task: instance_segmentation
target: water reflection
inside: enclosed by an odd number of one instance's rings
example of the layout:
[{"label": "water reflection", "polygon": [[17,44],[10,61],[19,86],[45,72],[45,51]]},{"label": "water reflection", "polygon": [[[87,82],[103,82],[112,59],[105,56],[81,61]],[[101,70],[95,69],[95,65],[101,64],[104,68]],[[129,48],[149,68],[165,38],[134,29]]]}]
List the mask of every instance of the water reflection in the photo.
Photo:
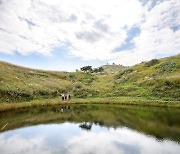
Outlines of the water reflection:
[{"label": "water reflection", "polygon": [[87,130],[91,130],[93,123],[87,122],[83,122],[85,123],[82,123],[78,126],[81,128]]},{"label": "water reflection", "polygon": [[155,138],[125,127],[121,127],[116,129],[112,128],[102,127],[98,125],[93,124],[90,132],[79,128],[80,123],[65,123],[59,124],[42,125],[27,127],[5,132],[0,134],[0,153],[5,154],[12,154],[10,153],[19,154],[25,154],[23,153],[32,154],[40,153],[47,154],[57,154],[61,153],[66,154],[85,154],[83,153],[92,154],[90,153],[97,154],[151,154],[155,153],[162,154],[178,154],[180,150],[180,145],[173,141],[164,140],[160,141],[156,140]]},{"label": "water reflection", "polygon": [[60,110],[61,113],[66,112],[70,112],[71,110],[70,105],[63,105]]},{"label": "water reflection", "polygon": [[74,105],[68,106],[58,105],[47,107],[47,106],[28,109],[17,110],[13,111],[0,113],[0,153],[5,154],[18,153],[101,153],[114,153],[118,154],[125,153],[138,153],[146,154],[149,153],[178,153],[180,140],[180,110],[178,109],[143,107],[127,106],[109,105]]}]

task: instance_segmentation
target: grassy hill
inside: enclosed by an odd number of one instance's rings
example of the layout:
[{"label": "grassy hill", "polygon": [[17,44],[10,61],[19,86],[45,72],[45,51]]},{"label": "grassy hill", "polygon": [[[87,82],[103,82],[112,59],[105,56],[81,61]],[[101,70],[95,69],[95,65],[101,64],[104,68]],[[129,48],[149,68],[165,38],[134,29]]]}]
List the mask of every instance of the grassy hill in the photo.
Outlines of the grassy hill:
[{"label": "grassy hill", "polygon": [[72,95],[76,97],[117,97],[121,96],[142,97],[150,99],[154,99],[175,100],[180,101],[180,55],[176,56],[170,57],[157,60],[157,59],[152,60],[148,62],[144,62],[140,64],[130,67],[124,67],[120,65],[103,65],[104,71],[105,72],[101,73],[67,72],[63,72],[45,71],[26,68],[18,66],[3,62],[0,62],[0,102],[17,102],[27,100],[47,98],[51,98],[59,96],[63,92],[71,92]]},{"label": "grassy hill", "polygon": [[69,88],[71,82],[67,80],[67,73],[65,72],[58,72],[44,71],[31,69],[18,66],[3,62],[0,62],[0,85],[1,83],[0,90],[0,100],[3,101],[10,101],[29,100],[43,97],[44,98],[54,97],[58,95],[65,90]]},{"label": "grassy hill", "polygon": [[115,65],[104,65],[102,66],[104,70],[104,72],[109,73],[114,73],[118,72],[123,69],[127,67],[120,65],[113,64]]},{"label": "grassy hill", "polygon": [[115,82],[117,83],[116,89],[116,93],[119,94],[123,93],[128,95],[135,96],[156,97],[162,98],[164,97],[172,99],[180,100],[180,55],[170,57],[157,60],[155,59],[148,62],[144,62],[140,64],[134,66],[127,69],[123,70],[116,74],[115,78]]}]

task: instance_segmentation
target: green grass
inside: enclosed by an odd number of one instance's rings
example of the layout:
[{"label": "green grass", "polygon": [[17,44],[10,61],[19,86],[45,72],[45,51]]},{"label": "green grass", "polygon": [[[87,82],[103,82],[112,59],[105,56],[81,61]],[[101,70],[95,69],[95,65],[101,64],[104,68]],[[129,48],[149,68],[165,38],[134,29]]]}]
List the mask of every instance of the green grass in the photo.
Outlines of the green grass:
[{"label": "green grass", "polygon": [[127,67],[120,65],[113,64],[115,65],[104,65],[102,66],[104,70],[104,72],[109,73],[114,73],[118,72],[123,69]]},{"label": "green grass", "polygon": [[105,98],[74,98],[71,100],[67,102],[65,101],[63,101],[59,98],[50,99],[34,100],[26,102],[12,103],[1,103],[0,108],[0,112],[5,111],[24,108],[29,108],[45,106],[50,106],[68,104],[110,104],[115,105],[113,104],[123,105],[127,105],[146,106],[165,107],[167,107],[180,108],[180,103],[177,101],[164,101],[160,99],[149,99],[141,97],[109,97]]},{"label": "green grass", "polygon": [[125,97],[140,97],[152,100],[153,99],[165,101],[180,101],[180,55],[174,56],[156,60],[152,60],[148,62],[144,62],[131,67],[124,67],[120,65],[104,65],[105,72],[101,73],[68,72],[49,71],[45,71],[26,68],[18,66],[3,62],[0,62],[0,103],[10,102],[9,103],[15,102],[32,101],[30,100],[46,99],[55,98],[61,95],[62,92],[70,92],[74,97],[79,98],[85,98],[92,97],[90,98]]},{"label": "green grass", "polygon": [[0,91],[0,100],[1,102],[22,101],[35,99],[46,98],[50,98],[55,97],[59,95],[64,91],[69,90],[73,89],[72,88],[71,82],[67,79],[67,73],[65,72],[55,72],[49,71],[35,70],[21,67],[2,62],[0,62],[0,84],[1,82]]}]

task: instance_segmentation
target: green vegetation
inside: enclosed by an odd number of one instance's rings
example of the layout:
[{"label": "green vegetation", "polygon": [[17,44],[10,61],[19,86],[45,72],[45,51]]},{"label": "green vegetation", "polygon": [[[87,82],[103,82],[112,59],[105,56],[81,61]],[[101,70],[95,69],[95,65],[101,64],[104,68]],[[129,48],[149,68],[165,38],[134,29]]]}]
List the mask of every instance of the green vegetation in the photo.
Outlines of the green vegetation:
[{"label": "green vegetation", "polygon": [[155,65],[159,63],[159,60],[155,59],[154,59],[150,60],[150,61],[145,63],[145,66],[148,67]]},{"label": "green vegetation", "polygon": [[60,72],[44,71],[25,68],[17,66],[2,62],[0,62],[0,102],[15,102],[28,100],[46,98],[52,98],[60,95],[62,92],[67,91],[71,91],[73,87],[68,77],[68,73],[64,72]]},{"label": "green vegetation", "polygon": [[103,65],[102,68],[103,68],[105,73],[116,73],[120,71],[125,68],[127,67],[120,65],[113,64],[113,65],[106,64],[108,65]]},{"label": "green vegetation", "polygon": [[105,65],[101,67],[94,69],[89,65],[88,70],[91,68],[91,72],[86,70],[74,72],[63,72],[45,71],[26,68],[21,67],[10,64],[4,62],[0,62],[0,103],[13,102],[18,102],[53,98],[60,97],[61,93],[65,92],[70,92],[73,98],[87,98],[83,100],[102,98],[118,98],[116,99],[124,97],[137,98],[142,99],[146,101],[148,100],[152,101],[157,100],[163,101],[176,102],[176,103],[180,101],[180,55],[175,56],[161,59],[154,59],[148,62],[144,62],[140,64],[130,67],[126,67],[119,65]]},{"label": "green vegetation", "polygon": [[92,66],[85,66],[81,68],[80,67],[81,71],[87,72],[91,72],[92,70]]},{"label": "green vegetation", "polygon": [[115,87],[116,95],[136,96],[141,97],[145,97],[150,99],[153,98],[158,98],[166,100],[176,100],[180,101],[180,55],[175,56],[156,60],[152,60],[148,62],[139,64],[124,70],[120,71],[115,77],[115,81],[116,85]]},{"label": "green vegetation", "polygon": [[157,69],[157,70],[162,73],[167,72],[172,72],[178,69],[180,69],[178,65],[177,67],[177,64],[172,61],[166,61],[155,68]]},{"label": "green vegetation", "polygon": [[116,76],[117,79],[119,79],[124,76],[133,72],[133,69],[129,68],[127,69],[125,69],[119,72]]},{"label": "green vegetation", "polygon": [[103,67],[95,68],[93,70],[92,66],[85,66],[79,69],[82,71],[88,73],[96,73],[103,72],[104,71]]},{"label": "green vegetation", "polygon": [[159,99],[154,100],[150,100],[146,98],[138,97],[109,97],[103,98],[97,97],[95,98],[74,98],[71,100],[67,102],[65,100],[65,102],[63,101],[59,98],[52,99],[34,100],[26,102],[10,103],[1,103],[0,108],[0,112],[11,110],[26,108],[30,108],[46,106],[63,105],[82,104],[92,104],[90,105],[97,104],[110,104],[115,105],[113,104],[122,105],[130,105],[134,106],[135,105],[146,106],[165,107],[176,108],[180,108],[180,104],[179,101],[166,101]]}]

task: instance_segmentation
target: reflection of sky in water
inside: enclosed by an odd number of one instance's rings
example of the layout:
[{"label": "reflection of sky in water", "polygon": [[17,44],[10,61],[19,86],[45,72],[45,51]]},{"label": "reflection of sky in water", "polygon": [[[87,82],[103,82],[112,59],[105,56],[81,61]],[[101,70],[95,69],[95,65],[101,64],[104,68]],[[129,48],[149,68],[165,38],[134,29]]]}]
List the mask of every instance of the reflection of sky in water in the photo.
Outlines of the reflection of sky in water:
[{"label": "reflection of sky in water", "polygon": [[0,153],[3,154],[25,154],[23,153],[32,154],[37,154],[41,153],[46,154],[57,154],[61,153],[68,154],[79,154],[83,153],[90,154],[94,153],[97,154],[152,154],[156,153],[161,154],[178,154],[180,151],[180,144],[175,142],[166,140],[159,142],[154,138],[137,132],[128,128],[119,128],[115,130],[112,128],[101,127],[94,124],[90,132],[79,128],[79,124],[63,123],[64,124],[40,125],[31,127],[23,128],[5,132],[0,134]]}]

